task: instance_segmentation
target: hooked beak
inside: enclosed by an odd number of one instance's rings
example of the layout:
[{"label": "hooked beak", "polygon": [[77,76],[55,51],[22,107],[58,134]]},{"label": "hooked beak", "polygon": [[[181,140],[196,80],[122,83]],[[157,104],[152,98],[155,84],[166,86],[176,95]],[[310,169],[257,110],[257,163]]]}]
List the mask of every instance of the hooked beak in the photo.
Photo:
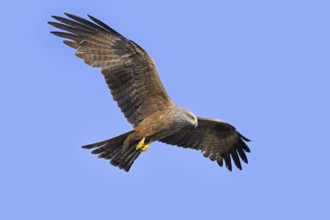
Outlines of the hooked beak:
[{"label": "hooked beak", "polygon": [[195,128],[198,126],[198,122],[197,119],[195,119],[192,124],[193,124]]}]

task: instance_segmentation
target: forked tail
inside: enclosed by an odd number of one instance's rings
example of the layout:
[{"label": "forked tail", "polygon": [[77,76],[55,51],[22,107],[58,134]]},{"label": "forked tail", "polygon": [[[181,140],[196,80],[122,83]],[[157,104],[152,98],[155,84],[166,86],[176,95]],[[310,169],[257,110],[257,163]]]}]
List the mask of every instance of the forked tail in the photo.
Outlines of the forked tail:
[{"label": "forked tail", "polygon": [[136,149],[136,146],[134,145],[128,147],[124,147],[124,142],[128,135],[129,135],[135,131],[131,131],[126,133],[110,139],[96,143],[84,146],[81,148],[87,149],[91,149],[96,148],[91,153],[95,154],[99,154],[99,158],[103,158],[107,160],[110,160],[110,163],[114,166],[116,166],[128,172],[130,168],[139,155],[140,155],[141,151]]}]

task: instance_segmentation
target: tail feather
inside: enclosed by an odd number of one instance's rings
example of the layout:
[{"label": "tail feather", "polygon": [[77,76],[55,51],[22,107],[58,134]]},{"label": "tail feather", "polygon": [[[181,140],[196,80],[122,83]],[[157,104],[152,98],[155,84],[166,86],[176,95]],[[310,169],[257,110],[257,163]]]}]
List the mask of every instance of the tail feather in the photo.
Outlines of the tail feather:
[{"label": "tail feather", "polygon": [[94,149],[91,153],[95,154],[99,154],[99,158],[103,158],[107,160],[110,160],[110,164],[126,171],[127,172],[129,171],[134,162],[140,154],[142,152],[139,150],[137,150],[135,144],[132,144],[134,145],[128,147],[124,147],[123,144],[128,135],[129,135],[135,131],[131,131],[126,133],[110,139],[92,144],[84,146],[81,148],[88,149]]},{"label": "tail feather", "polygon": [[129,171],[129,170],[136,158],[140,155],[141,151],[135,149],[135,146],[130,146],[127,150],[127,151],[121,154],[116,154],[110,162],[112,165],[117,166],[121,169],[124,169],[125,171]]}]

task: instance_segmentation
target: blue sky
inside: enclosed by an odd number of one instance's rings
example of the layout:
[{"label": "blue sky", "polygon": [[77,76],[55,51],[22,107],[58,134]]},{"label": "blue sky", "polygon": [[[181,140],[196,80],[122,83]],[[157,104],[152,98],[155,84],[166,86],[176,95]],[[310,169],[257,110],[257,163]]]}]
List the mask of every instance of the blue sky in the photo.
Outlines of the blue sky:
[{"label": "blue sky", "polygon": [[[212,219],[329,219],[329,144],[327,139],[329,135],[330,29],[329,1],[194,1],[108,1],[31,1],[3,3],[1,17],[1,62],[2,66],[0,83],[2,151],[0,155],[0,219]],[[90,14],[102,20],[119,32],[141,45],[154,59],[165,87],[175,103],[190,109],[200,116],[220,118],[232,124],[243,134],[253,140],[249,145],[252,151],[248,156],[250,164],[244,166],[242,171],[235,169],[231,173],[205,158],[198,152],[155,143],[135,163],[128,174],[83,150],[80,146],[110,138],[131,129],[111,96],[98,69],[89,67],[73,55],[74,51],[63,44],[60,39],[48,33],[54,29],[46,23],[54,15],[63,15],[63,11],[83,16]]]}]

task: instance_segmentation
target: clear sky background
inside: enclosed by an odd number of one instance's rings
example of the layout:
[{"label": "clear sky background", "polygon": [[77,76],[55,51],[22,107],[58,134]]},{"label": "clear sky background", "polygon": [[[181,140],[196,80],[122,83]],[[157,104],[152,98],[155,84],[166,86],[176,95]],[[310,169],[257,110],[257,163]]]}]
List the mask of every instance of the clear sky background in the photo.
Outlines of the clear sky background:
[{"label": "clear sky background", "polygon": [[[330,23],[330,1],[279,0],[273,1],[252,0],[248,1],[145,1],[9,1],[2,3],[1,24],[1,65],[0,96],[1,100],[0,209],[0,219],[161,219],[329,219],[329,162],[330,147],[329,143]],[[83,16],[90,14],[102,20],[119,32],[141,45],[154,59],[165,87],[175,103],[190,109],[200,116],[220,118],[232,124],[243,134],[252,140],[249,145],[252,151],[248,156],[250,164],[244,166],[242,171],[235,169],[231,172],[204,158],[200,152],[154,143],[148,151],[138,158],[129,173],[123,172],[79,147],[113,137],[131,129],[111,96],[98,69],[89,67],[73,55],[74,51],[63,44],[61,39],[48,33],[55,29],[47,24],[52,15],[63,15],[63,11]]]}]

